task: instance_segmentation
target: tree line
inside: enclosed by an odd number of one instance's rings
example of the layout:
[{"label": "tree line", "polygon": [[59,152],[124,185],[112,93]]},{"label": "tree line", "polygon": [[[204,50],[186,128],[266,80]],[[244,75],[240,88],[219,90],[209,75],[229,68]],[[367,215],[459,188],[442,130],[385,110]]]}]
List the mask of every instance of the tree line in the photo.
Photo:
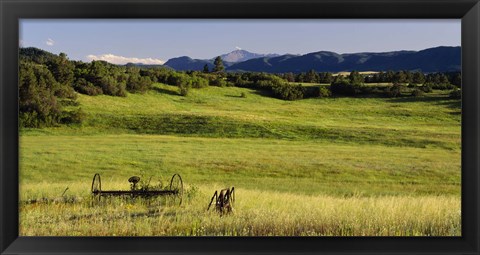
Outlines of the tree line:
[{"label": "tree line", "polygon": [[[396,83],[419,84],[429,83],[433,85],[444,84],[450,84],[460,88],[461,84],[461,76],[460,72],[435,73],[425,74],[421,72],[414,72],[405,70],[406,71],[389,71],[363,75],[357,77],[364,83]],[[311,83],[316,83],[331,84],[335,79],[335,75],[330,72],[317,72],[313,69],[307,72],[303,72],[296,74],[290,72],[286,73],[276,74],[280,77],[290,82]]]}]

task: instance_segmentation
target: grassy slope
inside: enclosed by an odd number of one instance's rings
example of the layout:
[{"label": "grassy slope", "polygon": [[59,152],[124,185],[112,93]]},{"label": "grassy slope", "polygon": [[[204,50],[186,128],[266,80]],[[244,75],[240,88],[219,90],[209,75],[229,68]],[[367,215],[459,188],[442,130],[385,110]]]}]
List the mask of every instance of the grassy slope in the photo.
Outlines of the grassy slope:
[{"label": "grassy slope", "polygon": [[[103,96],[92,97],[79,95],[79,100],[88,117],[83,127],[63,127],[38,130],[23,130],[20,139],[20,163],[21,199],[60,195],[68,185],[70,194],[87,197],[94,172],[101,173],[105,189],[128,189],[127,178],[132,175],[152,176],[165,182],[175,172],[180,173],[188,187],[199,186],[201,195],[186,205],[197,215],[198,206],[204,205],[215,188],[235,186],[241,196],[255,205],[255,199],[265,193],[275,201],[266,210],[272,211],[272,217],[283,217],[283,210],[275,211],[282,203],[278,196],[299,196],[305,199],[344,197],[359,198],[353,203],[365,204],[365,197],[387,196],[385,200],[406,198],[435,199],[431,195],[439,195],[437,203],[456,204],[452,210],[429,211],[421,217],[446,217],[455,222],[459,221],[460,167],[460,100],[451,100],[439,93],[416,99],[346,98],[312,99],[290,102],[262,96],[255,91],[239,88],[220,88],[212,87],[192,91],[188,97],[177,96],[175,87],[157,84],[155,89],[144,95],[129,94],[126,98]],[[222,234],[207,214],[198,218],[188,215],[210,227],[204,234]],[[37,220],[34,210],[23,215],[23,226],[31,226]],[[192,230],[175,225],[165,233],[169,234]],[[371,234],[376,231],[359,224],[358,228],[368,229],[367,233],[349,231],[345,234]],[[250,204],[239,203],[237,210],[248,214]],[[412,210],[424,210],[417,200],[410,200]],[[423,227],[410,229],[412,234],[429,234]],[[346,225],[332,218],[334,228],[343,229]],[[135,234],[165,234],[151,229]],[[331,229],[316,234],[339,234]],[[276,233],[285,234],[289,229],[277,229]],[[398,232],[398,226],[389,226],[395,229],[384,233]],[[451,234],[452,230],[443,229],[441,234]],[[264,216],[259,212],[254,216],[260,220]],[[247,98],[240,98],[241,92],[247,92]],[[125,228],[112,233],[122,234]],[[458,223],[453,232],[459,233]],[[224,231],[232,231],[233,225]],[[293,216],[292,221],[296,221],[299,217]],[[50,224],[42,225],[47,230]]]},{"label": "grassy slope", "polygon": [[[460,118],[457,101],[434,95],[410,103],[405,99],[355,98],[313,99],[291,102],[261,96],[250,90],[247,98],[239,98],[242,88],[221,88],[211,87],[200,90],[193,90],[189,97],[177,97],[175,87],[158,85],[156,90],[143,95],[131,94],[126,98],[103,96],[92,97],[80,95],[81,106],[88,114],[88,120],[83,128],[59,128],[25,131],[21,137],[22,169],[22,181],[42,181],[52,174],[57,181],[76,180],[92,176],[95,171],[122,178],[143,171],[157,174],[179,172],[194,183],[210,180],[220,181],[226,179],[231,182],[251,186],[251,179],[262,179],[269,188],[288,190],[293,187],[289,185],[274,185],[281,182],[291,183],[289,178],[294,177],[300,187],[293,189],[307,193],[324,192],[334,194],[357,192],[366,193],[432,193],[443,192],[459,194],[460,170]],[[302,186],[312,180],[316,181],[312,188]],[[51,158],[62,159],[51,162]],[[354,188],[348,183],[356,183]]]}]

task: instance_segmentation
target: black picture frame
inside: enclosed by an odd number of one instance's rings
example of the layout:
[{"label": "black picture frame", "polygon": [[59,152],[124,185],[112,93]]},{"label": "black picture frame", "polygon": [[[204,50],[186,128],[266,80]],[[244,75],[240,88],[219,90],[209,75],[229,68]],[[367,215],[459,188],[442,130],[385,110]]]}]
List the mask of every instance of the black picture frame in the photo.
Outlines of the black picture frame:
[{"label": "black picture frame", "polygon": [[[274,254],[461,254],[480,254],[479,188],[480,138],[479,108],[480,60],[480,5],[478,0],[301,0],[245,0],[241,1],[227,0],[146,0],[100,1],[84,0],[0,0],[1,31],[0,61],[0,180],[1,184],[0,195],[0,254]],[[19,21],[22,18],[233,18],[419,18],[457,18],[462,20],[462,228],[462,237],[456,237],[263,237],[199,237],[191,238],[169,237],[144,237],[138,238],[116,237],[18,237],[18,222],[18,93],[17,89]]]}]

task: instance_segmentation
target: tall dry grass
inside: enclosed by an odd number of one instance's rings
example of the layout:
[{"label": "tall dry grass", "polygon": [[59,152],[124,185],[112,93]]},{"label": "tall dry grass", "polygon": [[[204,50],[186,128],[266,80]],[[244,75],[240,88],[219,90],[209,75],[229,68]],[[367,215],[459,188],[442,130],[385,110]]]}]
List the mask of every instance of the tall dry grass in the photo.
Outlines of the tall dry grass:
[{"label": "tall dry grass", "polygon": [[216,211],[205,211],[214,189],[221,189],[219,185],[212,186],[188,187],[182,206],[173,205],[171,199],[161,198],[151,200],[124,198],[104,198],[99,201],[87,195],[80,201],[70,203],[58,202],[28,204],[26,199],[20,206],[20,234],[27,236],[154,236],[457,236],[461,235],[461,222],[460,199],[454,196],[398,196],[364,197],[357,196],[345,197],[338,197],[322,195],[313,196],[254,190],[236,189],[236,200],[233,214],[220,216]]}]

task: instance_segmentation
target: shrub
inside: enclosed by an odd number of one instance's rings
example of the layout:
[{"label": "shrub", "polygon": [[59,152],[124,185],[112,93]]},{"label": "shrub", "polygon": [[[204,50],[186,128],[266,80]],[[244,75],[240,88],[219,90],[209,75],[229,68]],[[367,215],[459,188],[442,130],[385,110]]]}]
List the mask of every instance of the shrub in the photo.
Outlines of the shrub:
[{"label": "shrub", "polygon": [[183,96],[187,96],[188,95],[190,90],[192,86],[192,81],[188,79],[184,79],[186,80],[180,80],[178,84],[177,85],[179,88],[179,94]]},{"label": "shrub", "polygon": [[432,92],[433,89],[432,88],[430,84],[428,83],[425,84],[421,87],[422,91],[426,92],[424,93],[428,93]]},{"label": "shrub", "polygon": [[258,88],[263,89],[271,89],[275,86],[274,82],[273,82],[269,80],[257,80],[259,81],[255,82],[255,86]]},{"label": "shrub", "polygon": [[239,77],[234,81],[234,85],[240,87],[248,87],[252,85],[252,83],[248,81],[244,80],[240,77]]},{"label": "shrub", "polygon": [[41,127],[42,125],[42,123],[39,117],[37,112],[33,111],[34,112],[22,112],[22,110],[19,114],[19,123],[20,127]]},{"label": "shrub", "polygon": [[403,86],[398,83],[396,83],[386,89],[385,91],[385,95],[388,97],[397,97],[401,96],[402,93],[404,89],[403,90]]},{"label": "shrub", "polygon": [[74,84],[74,89],[80,93],[92,96],[103,94],[102,88],[94,86],[93,83],[89,82],[83,78],[79,78]]},{"label": "shrub", "polygon": [[211,82],[211,85],[221,87],[225,87],[227,84],[227,82],[222,78],[219,77],[215,79]]},{"label": "shrub", "polygon": [[79,124],[83,122],[85,120],[86,116],[85,112],[80,108],[78,108],[78,109],[70,111],[63,111],[59,122],[63,124]]},{"label": "shrub", "polygon": [[273,91],[275,95],[276,96],[281,99],[288,100],[294,100],[303,99],[305,90],[301,84],[296,85],[282,84],[284,85],[280,85],[273,87]]},{"label": "shrub", "polygon": [[190,78],[186,75],[182,73],[179,73],[175,72],[168,76],[168,77],[166,81],[167,84],[171,85],[175,85],[177,86],[182,83],[186,82],[187,78],[188,79]]},{"label": "shrub", "polygon": [[417,88],[413,90],[411,94],[413,97],[418,97],[423,96],[424,93],[425,92],[421,90]]},{"label": "shrub", "polygon": [[195,76],[194,76],[190,79],[192,79],[192,87],[195,88],[201,88],[208,87],[209,85],[209,81],[206,79],[201,77]]},{"label": "shrub", "polygon": [[101,78],[100,83],[103,93],[107,95],[116,96],[126,96],[126,84],[122,83],[118,83],[113,77],[107,76]]},{"label": "shrub", "polygon": [[455,89],[451,91],[449,95],[450,98],[455,99],[461,99],[462,93],[461,94],[461,89]]},{"label": "shrub", "polygon": [[335,95],[343,95],[352,96],[357,95],[362,93],[362,89],[364,89],[364,86],[359,84],[355,85],[349,84],[351,83],[347,80],[338,80],[340,81],[333,82],[330,87],[331,93]]},{"label": "shrub", "polygon": [[247,96],[248,95],[244,92],[241,92],[240,97],[242,98],[246,98]]},{"label": "shrub", "polygon": [[179,89],[179,94],[183,96],[187,96],[189,94],[190,88],[191,87],[185,86],[180,86]]},{"label": "shrub", "polygon": [[147,76],[143,77],[137,74],[134,74],[130,75],[127,82],[126,83],[126,88],[129,92],[134,93],[138,92],[140,93],[144,93],[151,88],[152,84],[151,78]]},{"label": "shrub", "polygon": [[54,93],[55,96],[61,98],[66,98],[75,100],[77,97],[74,90],[71,86],[59,86],[55,92]]},{"label": "shrub", "polygon": [[330,97],[331,95],[331,90],[324,86],[320,86],[319,89],[318,97],[322,97],[320,98],[326,97]]},{"label": "shrub", "polygon": [[56,124],[61,110],[61,105],[56,94],[63,94],[61,93],[55,93],[60,87],[49,70],[45,66],[39,65],[35,65],[28,63],[21,63],[19,73],[19,99],[20,122],[22,126],[27,127],[51,126]]}]

